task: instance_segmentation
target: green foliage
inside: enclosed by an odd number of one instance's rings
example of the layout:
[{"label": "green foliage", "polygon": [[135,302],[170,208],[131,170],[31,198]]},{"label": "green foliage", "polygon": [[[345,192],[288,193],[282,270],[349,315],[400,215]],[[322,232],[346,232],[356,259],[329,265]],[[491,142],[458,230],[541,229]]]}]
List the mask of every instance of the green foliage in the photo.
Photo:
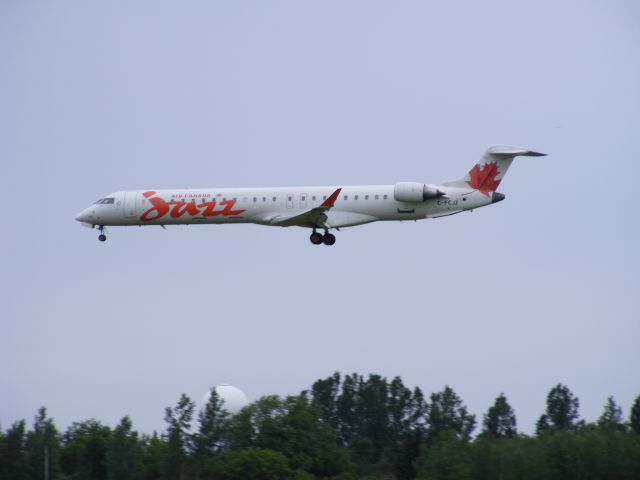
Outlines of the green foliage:
[{"label": "green foliage", "polygon": [[640,394],[635,400],[632,406],[630,414],[630,419],[629,423],[632,431],[640,436]]},{"label": "green foliage", "polygon": [[142,469],[143,453],[142,444],[138,437],[138,433],[133,431],[131,419],[125,415],[113,431],[109,441],[108,450],[105,460],[105,464],[109,480],[138,480],[142,478]]},{"label": "green foliage", "polygon": [[612,397],[608,398],[603,413],[596,423],[578,422],[578,401],[566,386],[558,385],[549,392],[546,411],[539,423],[539,435],[531,437],[517,433],[514,412],[502,393],[484,416],[482,434],[472,438],[475,419],[450,387],[432,394],[427,404],[420,389],[409,390],[398,376],[390,381],[378,375],[335,375],[313,383],[310,391],[288,397],[266,396],[249,405],[232,417],[224,410],[222,400],[214,393],[198,415],[198,429],[193,432],[194,402],[183,394],[175,406],[165,410],[166,431],[161,435],[140,435],[134,429],[130,418],[125,416],[113,430],[95,420],[73,423],[61,436],[43,407],[39,411],[29,431],[24,421],[15,422],[5,433],[0,427],[0,480],[43,480],[47,452],[50,480],[224,480],[228,479],[355,480],[407,480],[411,479],[498,480],[635,480],[640,478],[640,396],[634,402],[628,424],[623,423],[621,410]]},{"label": "green foliage", "polygon": [[472,460],[469,442],[462,438],[452,429],[449,428],[439,433],[430,443],[424,445],[418,462],[417,473],[417,478],[421,479],[438,480],[468,480],[472,479]]},{"label": "green foliage", "polygon": [[0,480],[26,480],[28,477],[28,468],[26,452],[26,422],[22,420],[14,423],[7,431],[5,435],[0,428]]},{"label": "green foliage", "polygon": [[142,458],[143,480],[156,480],[162,477],[163,469],[167,452],[167,446],[166,441],[159,437],[155,431],[152,436],[143,435],[141,441],[141,445],[143,452]]},{"label": "green foliage", "polygon": [[496,399],[493,405],[484,416],[483,423],[484,428],[482,434],[491,438],[512,438],[517,435],[516,422],[515,414],[512,408],[509,404],[505,396],[501,393]]},{"label": "green foliage", "polygon": [[423,436],[423,425],[426,408],[422,392],[417,388],[412,391],[404,386],[400,378],[396,377],[390,382],[378,375],[370,375],[366,378],[358,374],[346,375],[341,385],[340,374],[336,373],[326,379],[317,381],[312,387],[313,404],[319,407],[323,420],[337,430],[339,443],[347,447],[355,463],[359,465],[358,474],[364,476],[395,475],[399,478],[413,478],[414,474],[413,462],[419,453],[419,444]]},{"label": "green foliage", "polygon": [[434,441],[441,435],[446,433],[453,432],[458,439],[468,441],[475,427],[475,416],[468,413],[466,408],[458,396],[449,386],[445,386],[445,389],[441,392],[433,393],[430,398],[431,402],[427,405],[427,416],[426,420],[427,430],[427,440]]},{"label": "green foliage", "polygon": [[59,459],[60,441],[59,434],[54,424],[53,420],[47,417],[47,412],[45,407],[41,407],[38,411],[35,418],[32,430],[27,433],[25,448],[26,458],[28,466],[29,478],[33,480],[40,480],[45,478],[45,470],[47,470],[50,478],[54,478],[60,471]]},{"label": "green foliage", "polygon": [[106,480],[107,474],[105,462],[111,431],[108,427],[95,420],[73,423],[63,435],[63,445],[60,451],[60,462],[63,473],[71,478],[84,479]]},{"label": "green foliage", "polygon": [[162,476],[163,480],[182,480],[187,473],[188,467],[188,454],[192,451],[193,437],[191,431],[191,424],[195,408],[195,404],[186,394],[182,394],[175,407],[167,407],[165,411],[165,422],[168,423],[166,437],[166,449],[163,461]]},{"label": "green foliage", "polygon": [[286,458],[282,453],[270,450],[252,447],[241,450],[225,452],[210,461],[207,472],[208,478],[219,480],[294,480],[295,476],[294,472],[289,466]]},{"label": "green foliage", "polygon": [[198,414],[198,421],[199,425],[198,430],[192,437],[193,443],[193,469],[197,476],[203,477],[207,462],[222,450],[225,445],[225,435],[227,422],[230,414],[224,408],[224,400],[220,398],[215,388],[211,388],[209,398],[205,406]]},{"label": "green foliage", "polygon": [[598,424],[601,428],[617,430],[624,430],[622,415],[622,409],[617,404],[612,396],[608,397],[603,413],[598,420]]},{"label": "green foliage", "polygon": [[558,383],[549,393],[547,397],[546,413],[541,416],[536,425],[536,430],[539,435],[551,429],[563,431],[568,431],[576,429],[578,425],[576,421],[578,417],[579,399],[573,395],[567,386]]},{"label": "green foliage", "polygon": [[290,466],[295,470],[303,470],[322,477],[331,477],[349,468],[348,452],[339,444],[336,432],[330,425],[322,420],[322,413],[319,407],[311,402],[305,393],[283,399],[276,396],[263,397],[237,414],[229,423],[229,444],[232,449],[244,449],[254,447],[280,452],[287,458]]},{"label": "green foliage", "polygon": [[338,429],[339,421],[337,398],[340,390],[341,377],[339,372],[335,372],[333,375],[325,379],[317,380],[312,386],[311,390],[314,405],[320,409],[322,416],[334,429]]}]

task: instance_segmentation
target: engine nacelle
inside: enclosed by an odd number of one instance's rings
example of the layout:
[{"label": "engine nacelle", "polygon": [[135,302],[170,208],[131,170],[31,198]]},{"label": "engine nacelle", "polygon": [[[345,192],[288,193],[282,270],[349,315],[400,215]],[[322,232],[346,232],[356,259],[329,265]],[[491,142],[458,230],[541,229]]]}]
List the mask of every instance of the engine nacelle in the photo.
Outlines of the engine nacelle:
[{"label": "engine nacelle", "polygon": [[397,182],[394,188],[394,200],[402,202],[410,202],[415,203],[437,198],[444,196],[445,194],[433,186],[415,182]]}]

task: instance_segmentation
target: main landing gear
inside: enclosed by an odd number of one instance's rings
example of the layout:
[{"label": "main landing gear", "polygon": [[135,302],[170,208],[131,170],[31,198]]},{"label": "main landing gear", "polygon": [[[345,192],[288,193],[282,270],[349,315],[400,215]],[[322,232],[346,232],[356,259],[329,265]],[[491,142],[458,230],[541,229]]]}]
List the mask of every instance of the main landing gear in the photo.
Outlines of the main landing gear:
[{"label": "main landing gear", "polygon": [[98,240],[101,242],[107,241],[106,230],[104,226],[98,226],[98,230],[100,231],[100,235],[98,236]]},{"label": "main landing gear", "polygon": [[325,229],[324,235],[322,235],[316,231],[314,227],[313,232],[310,236],[310,240],[312,244],[317,245],[323,243],[326,245],[331,245],[335,244],[336,240],[336,236],[330,233]]}]

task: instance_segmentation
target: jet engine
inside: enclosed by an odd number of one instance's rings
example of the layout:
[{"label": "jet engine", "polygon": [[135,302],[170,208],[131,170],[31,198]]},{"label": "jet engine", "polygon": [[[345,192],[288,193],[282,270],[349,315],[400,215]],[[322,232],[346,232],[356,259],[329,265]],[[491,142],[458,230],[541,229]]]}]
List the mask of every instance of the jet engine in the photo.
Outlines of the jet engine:
[{"label": "jet engine", "polygon": [[394,199],[397,201],[415,203],[437,198],[444,196],[445,194],[433,186],[415,182],[399,182],[395,184],[394,191]]}]

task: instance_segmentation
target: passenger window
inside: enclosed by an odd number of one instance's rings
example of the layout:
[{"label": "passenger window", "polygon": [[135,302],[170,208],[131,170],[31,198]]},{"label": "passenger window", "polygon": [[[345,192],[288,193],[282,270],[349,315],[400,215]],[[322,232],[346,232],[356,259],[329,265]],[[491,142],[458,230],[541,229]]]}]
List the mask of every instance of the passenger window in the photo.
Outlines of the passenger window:
[{"label": "passenger window", "polygon": [[327,197],[325,194],[323,197],[323,200],[326,200],[327,198]]},{"label": "passenger window", "polygon": [[314,196],[316,195],[312,196],[312,201],[315,201],[316,200],[316,196]]},{"label": "passenger window", "polygon": [[253,197],[253,201],[254,203],[257,202],[257,197]]},{"label": "passenger window", "polygon": [[272,199],[273,202],[276,202],[276,198],[275,195]]},{"label": "passenger window", "polygon": [[292,201],[292,197],[290,196],[288,196],[288,201]]},{"label": "passenger window", "polygon": [[266,202],[266,197],[262,197],[262,201],[265,202]]},{"label": "passenger window", "polygon": [[385,194],[384,196],[383,196],[384,201],[385,200],[389,197]]},{"label": "passenger window", "polygon": [[356,195],[355,195],[354,199],[357,200],[358,200],[358,197],[360,196]]},{"label": "passenger window", "polygon": [[379,196],[377,193],[374,198],[376,199],[374,200],[379,200]]},{"label": "passenger window", "polygon": [[304,197],[303,195],[301,198],[301,201],[305,201],[306,199],[305,195]]},{"label": "passenger window", "polygon": [[345,201],[348,200],[348,195],[344,195],[344,199]]},{"label": "passenger window", "polygon": [[365,200],[368,200],[369,199],[369,195],[365,195]]}]

